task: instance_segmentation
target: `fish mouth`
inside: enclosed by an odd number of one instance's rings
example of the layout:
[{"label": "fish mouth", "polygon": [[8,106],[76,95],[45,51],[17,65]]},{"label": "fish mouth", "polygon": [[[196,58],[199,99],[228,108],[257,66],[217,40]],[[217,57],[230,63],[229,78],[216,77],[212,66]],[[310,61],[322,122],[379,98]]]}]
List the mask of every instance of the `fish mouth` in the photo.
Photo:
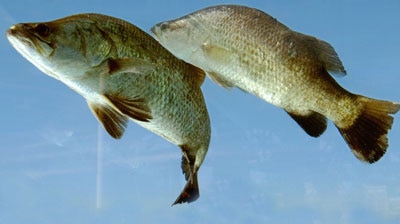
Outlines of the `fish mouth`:
[{"label": "fish mouth", "polygon": [[58,75],[54,72],[46,65],[49,58],[55,53],[55,49],[51,44],[34,34],[33,26],[29,24],[18,24],[10,27],[6,32],[6,36],[9,41],[14,48],[25,58],[45,73],[57,79],[58,79]]},{"label": "fish mouth", "polygon": [[6,33],[6,35],[8,39],[13,45],[14,46],[15,41],[18,41],[24,44],[24,45],[33,46],[34,46],[34,44],[31,38],[29,33],[27,33],[25,29],[21,29],[21,26],[19,25],[14,25],[8,29]]},{"label": "fish mouth", "polygon": [[23,54],[28,54],[27,48],[31,50],[35,49],[40,55],[48,57],[52,55],[54,51],[54,48],[52,43],[43,39],[43,38],[36,34],[33,30],[33,26],[30,24],[19,24],[11,26],[6,32],[6,35],[11,44],[19,51]]}]

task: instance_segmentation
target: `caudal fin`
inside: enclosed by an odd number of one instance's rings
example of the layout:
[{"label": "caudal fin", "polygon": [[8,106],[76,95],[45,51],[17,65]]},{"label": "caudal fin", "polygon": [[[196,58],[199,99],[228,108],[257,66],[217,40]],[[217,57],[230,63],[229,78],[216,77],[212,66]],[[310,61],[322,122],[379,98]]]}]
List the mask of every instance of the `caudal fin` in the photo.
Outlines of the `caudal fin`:
[{"label": "caudal fin", "polygon": [[197,173],[198,172],[194,173],[190,180],[188,180],[182,192],[181,193],[172,205],[184,203],[189,203],[194,201],[198,199],[199,197],[199,190],[197,177]]},{"label": "caudal fin", "polygon": [[182,151],[182,159],[181,166],[182,170],[185,175],[185,178],[187,182],[184,188],[181,193],[172,205],[184,203],[189,203],[194,201],[198,199],[199,197],[199,191],[197,175],[198,168],[196,168],[194,164],[195,164],[196,157],[189,154],[191,148],[185,145],[180,145],[180,147]]},{"label": "caudal fin", "polygon": [[344,138],[352,150],[355,156],[362,161],[373,163],[379,160],[385,153],[388,146],[387,132],[391,129],[394,118],[389,114],[394,114],[398,112],[400,108],[400,104],[392,102],[372,99],[361,96],[358,96],[358,102],[363,108],[360,114],[351,125],[345,128],[337,127]]}]

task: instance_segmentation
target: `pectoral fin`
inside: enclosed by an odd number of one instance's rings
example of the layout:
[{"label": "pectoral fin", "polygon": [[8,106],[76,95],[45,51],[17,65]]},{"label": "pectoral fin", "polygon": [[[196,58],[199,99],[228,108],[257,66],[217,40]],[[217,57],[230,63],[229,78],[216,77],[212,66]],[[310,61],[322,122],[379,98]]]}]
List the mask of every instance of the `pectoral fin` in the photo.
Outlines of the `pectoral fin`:
[{"label": "pectoral fin", "polygon": [[151,120],[152,118],[151,111],[145,99],[144,99],[137,97],[130,98],[128,99],[121,96],[115,95],[111,95],[105,94],[104,96],[123,114],[128,116],[133,119],[140,121],[147,122]]},{"label": "pectoral fin", "polygon": [[327,126],[327,122],[326,118],[322,115],[316,112],[312,111],[310,111],[306,114],[299,114],[292,112],[285,111],[303,128],[303,129],[306,133],[313,137],[318,137],[325,131]]},{"label": "pectoral fin", "polygon": [[228,64],[232,62],[233,56],[232,52],[229,50],[225,48],[211,44],[207,43],[203,43],[201,47],[202,50],[204,54],[208,59],[212,60],[212,62],[217,63]]},{"label": "pectoral fin", "polygon": [[107,105],[93,104],[95,103],[88,102],[89,107],[95,116],[98,120],[112,137],[117,139],[121,138],[123,134],[125,129],[127,126],[128,120],[127,116],[124,115],[120,113],[113,108]]},{"label": "pectoral fin", "polygon": [[110,75],[122,73],[148,74],[149,73],[154,70],[155,66],[151,63],[142,59],[136,58],[121,58],[115,59],[109,58],[98,66],[95,70],[98,73],[104,73]]},{"label": "pectoral fin", "polygon": [[[217,46],[211,45],[213,44],[204,43],[201,47],[202,50],[204,54],[209,61],[210,63],[217,64],[221,66],[225,66],[230,64],[233,60],[233,56],[232,52],[224,48]],[[206,71],[207,74],[211,79],[213,81],[222,87],[225,88],[229,89],[235,86],[232,82],[228,80],[222,75],[216,72],[212,71]]]}]

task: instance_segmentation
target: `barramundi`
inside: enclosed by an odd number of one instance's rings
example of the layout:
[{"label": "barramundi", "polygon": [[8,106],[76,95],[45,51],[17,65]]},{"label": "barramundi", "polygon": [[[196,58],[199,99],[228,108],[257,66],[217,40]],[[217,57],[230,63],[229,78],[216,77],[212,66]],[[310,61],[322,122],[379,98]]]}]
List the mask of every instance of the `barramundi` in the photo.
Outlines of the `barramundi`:
[{"label": "barramundi", "polygon": [[370,98],[349,92],[336,82],[332,75],[341,76],[345,75],[346,71],[334,48],[327,42],[292,30],[269,15],[257,9],[235,5],[219,5],[203,9],[177,19],[160,23],[154,26],[151,30],[157,40],[174,55],[187,62],[204,70],[213,81],[226,88],[237,87],[283,109],[311,136],[318,137],[326,130],[328,118],[334,123],[357,158],[370,163],[377,161],[384,155],[388,146],[387,134],[393,123],[393,118],[391,114],[397,113],[400,107],[398,103]]},{"label": "barramundi", "polygon": [[6,33],[7,37],[16,50],[37,67],[46,74],[62,82],[85,98],[92,112],[110,135],[115,138],[120,138],[123,134],[129,119],[180,147],[182,151],[182,168],[187,181],[185,188],[174,203],[191,202],[199,197],[197,173],[206,155],[210,140],[210,121],[201,89],[205,74],[202,70],[178,59],[161,46],[155,39],[137,27],[123,20],[99,14],[79,14],[49,22],[33,23],[23,23],[12,26]]}]

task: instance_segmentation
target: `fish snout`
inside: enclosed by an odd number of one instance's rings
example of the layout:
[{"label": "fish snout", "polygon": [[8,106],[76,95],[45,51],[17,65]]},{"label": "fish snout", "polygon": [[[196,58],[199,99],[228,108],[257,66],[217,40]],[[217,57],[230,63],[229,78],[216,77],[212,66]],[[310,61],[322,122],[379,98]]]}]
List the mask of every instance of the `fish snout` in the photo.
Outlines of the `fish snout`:
[{"label": "fish snout", "polygon": [[6,36],[8,37],[9,36],[14,36],[16,33],[16,26],[15,25],[11,26],[6,32]]},{"label": "fish snout", "polygon": [[23,31],[23,24],[17,24],[12,26],[6,31],[6,35],[8,38],[13,37],[20,36],[21,32],[22,29]]},{"label": "fish snout", "polygon": [[24,24],[18,24],[11,26],[6,32],[6,36],[7,38],[14,47],[16,47],[22,44],[27,45],[32,45],[32,42],[27,34]]},{"label": "fish snout", "polygon": [[6,36],[9,40],[14,39],[19,39],[20,41],[27,42],[32,42],[30,41],[29,41],[31,36],[30,30],[33,28],[28,24],[26,24],[20,23],[22,24],[17,24],[10,27],[6,32]]},{"label": "fish snout", "polygon": [[187,24],[186,21],[182,20],[176,20],[172,21],[168,21],[162,22],[157,24],[151,28],[151,32],[157,35],[165,34],[165,33],[169,32],[169,33],[178,31],[185,28]]},{"label": "fish snout", "polygon": [[156,35],[157,33],[157,27],[158,23],[157,25],[153,26],[150,30],[152,34]]},{"label": "fish snout", "polygon": [[168,27],[168,24],[166,22],[163,22],[159,23],[155,25],[151,28],[151,32],[157,37],[160,37],[162,33],[166,31]]}]

